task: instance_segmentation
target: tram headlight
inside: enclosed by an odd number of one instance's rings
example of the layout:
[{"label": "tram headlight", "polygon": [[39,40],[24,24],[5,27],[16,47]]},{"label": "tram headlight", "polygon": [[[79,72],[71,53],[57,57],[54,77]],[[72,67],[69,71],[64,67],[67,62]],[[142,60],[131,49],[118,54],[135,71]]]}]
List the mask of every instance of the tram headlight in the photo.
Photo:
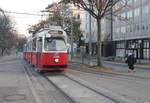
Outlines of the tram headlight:
[{"label": "tram headlight", "polygon": [[59,59],[58,58],[53,61],[58,62],[59,62]]}]

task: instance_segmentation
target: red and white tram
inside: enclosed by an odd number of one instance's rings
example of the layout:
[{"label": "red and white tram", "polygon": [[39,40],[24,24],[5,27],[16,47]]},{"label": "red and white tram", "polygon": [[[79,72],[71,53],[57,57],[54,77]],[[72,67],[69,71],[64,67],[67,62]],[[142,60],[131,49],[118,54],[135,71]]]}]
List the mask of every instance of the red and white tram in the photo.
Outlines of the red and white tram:
[{"label": "red and white tram", "polygon": [[52,26],[49,28],[40,30],[40,31],[36,33],[34,37],[28,39],[26,46],[25,44],[24,53],[23,55],[25,59],[26,60],[34,66],[38,68],[39,71],[59,70],[61,70],[62,71],[67,69],[67,36],[65,31],[60,28],[62,27],[56,26]]}]

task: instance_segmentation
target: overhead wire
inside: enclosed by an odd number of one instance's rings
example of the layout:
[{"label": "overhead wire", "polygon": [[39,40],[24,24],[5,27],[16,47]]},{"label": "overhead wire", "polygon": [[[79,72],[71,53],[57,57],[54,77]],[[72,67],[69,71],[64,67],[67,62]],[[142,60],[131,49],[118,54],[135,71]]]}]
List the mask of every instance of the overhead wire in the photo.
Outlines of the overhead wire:
[{"label": "overhead wire", "polygon": [[23,12],[16,12],[8,11],[4,11],[5,13],[9,13],[22,15],[27,15],[31,16],[29,15],[34,16],[46,16],[48,15],[38,14],[31,13]]}]

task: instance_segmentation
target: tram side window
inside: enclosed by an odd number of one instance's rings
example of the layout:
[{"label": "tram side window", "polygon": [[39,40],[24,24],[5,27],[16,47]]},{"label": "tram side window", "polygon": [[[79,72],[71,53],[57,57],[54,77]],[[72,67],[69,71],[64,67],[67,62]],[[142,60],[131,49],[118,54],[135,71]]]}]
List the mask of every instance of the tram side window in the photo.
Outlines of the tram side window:
[{"label": "tram side window", "polygon": [[37,48],[38,52],[42,52],[42,38],[40,38],[39,37],[38,42]]},{"label": "tram side window", "polygon": [[32,45],[31,41],[29,45],[30,49],[30,53],[32,50]]},{"label": "tram side window", "polygon": [[27,50],[29,53],[29,44],[27,44]]},{"label": "tram side window", "polygon": [[35,51],[36,51],[36,39],[33,39],[32,46],[32,50]]}]

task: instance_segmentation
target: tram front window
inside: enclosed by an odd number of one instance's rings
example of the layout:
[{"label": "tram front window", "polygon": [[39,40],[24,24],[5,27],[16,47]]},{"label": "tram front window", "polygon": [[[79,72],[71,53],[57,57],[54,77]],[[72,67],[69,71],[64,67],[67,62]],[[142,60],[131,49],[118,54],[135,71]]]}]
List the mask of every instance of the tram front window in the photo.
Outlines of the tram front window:
[{"label": "tram front window", "polygon": [[44,45],[45,51],[65,51],[66,49],[66,45],[64,39],[60,38],[45,38],[45,42]]}]

